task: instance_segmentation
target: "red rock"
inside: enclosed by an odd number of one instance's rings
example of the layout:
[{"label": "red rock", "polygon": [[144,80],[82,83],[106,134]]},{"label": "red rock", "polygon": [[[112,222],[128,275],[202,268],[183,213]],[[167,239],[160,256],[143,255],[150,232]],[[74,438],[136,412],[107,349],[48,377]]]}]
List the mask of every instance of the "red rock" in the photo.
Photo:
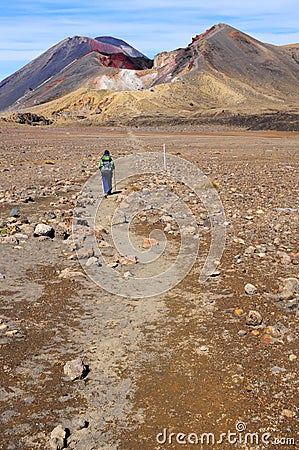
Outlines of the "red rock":
[{"label": "red rock", "polygon": [[143,248],[147,249],[148,248],[152,247],[153,246],[159,245],[159,242],[156,240],[152,238],[145,238],[144,236]]},{"label": "red rock", "polygon": [[266,333],[267,334],[264,334],[261,338],[261,342],[263,343],[267,343],[267,344],[272,342],[271,336],[270,335]]}]

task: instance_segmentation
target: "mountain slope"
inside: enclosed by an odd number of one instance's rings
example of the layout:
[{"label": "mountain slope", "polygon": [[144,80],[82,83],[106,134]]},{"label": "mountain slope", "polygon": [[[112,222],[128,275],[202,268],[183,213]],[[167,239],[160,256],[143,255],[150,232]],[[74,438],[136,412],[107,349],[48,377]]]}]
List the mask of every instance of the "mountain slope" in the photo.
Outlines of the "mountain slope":
[{"label": "mountain slope", "polygon": [[170,79],[187,78],[190,74],[198,71],[224,75],[231,79],[247,84],[257,90],[270,90],[285,95],[290,95],[290,86],[298,87],[299,77],[299,65],[289,52],[281,48],[262,43],[239,31],[225,24],[219,24],[204,33],[193,38],[193,42],[185,49],[181,49],[175,56],[175,65],[170,55],[166,56],[169,61],[165,66],[160,67],[159,56],[154,62],[154,66],[161,72],[155,84],[166,82]]},{"label": "mountain slope", "polygon": [[[135,51],[127,43],[128,51],[122,41],[114,39],[114,45],[100,42],[101,38],[93,39],[86,37],[76,36],[65,39],[54,46],[13,74],[5,79],[0,84],[0,111],[4,110],[15,103],[21,104],[20,99],[25,95],[28,103],[28,94],[48,80],[58,74],[70,64],[80,60],[80,58],[92,52],[97,52],[102,54],[102,58],[103,66],[121,67],[125,67],[129,69],[141,69],[151,67],[152,61],[139,52]],[[123,51],[122,47],[126,48]],[[135,58],[134,54],[138,55]]]},{"label": "mountain slope", "polygon": [[263,43],[226,24],[218,24],[201,34],[194,37],[186,48],[180,48],[170,52],[163,52],[155,56],[153,67],[151,62],[132,47],[120,40],[109,37],[96,38],[97,45],[101,45],[101,53],[97,48],[59,67],[52,76],[14,102],[12,109],[25,110],[47,115],[57,122],[78,119],[104,124],[171,123],[199,123],[204,116],[217,118],[237,114],[246,114],[251,115],[267,112],[279,111],[297,113],[299,102],[299,77],[298,48],[296,44],[280,47]]},{"label": "mountain slope", "polygon": [[96,80],[99,73],[108,77],[112,74],[114,75],[121,71],[134,75],[136,72],[132,67],[138,67],[139,61],[142,65],[143,58],[134,58],[128,57],[121,53],[113,54],[108,57],[97,52],[92,52],[85,55],[68,65],[55,75],[33,90],[26,93],[22,98],[17,100],[12,107],[17,108],[27,108],[36,105],[43,104],[64,96],[83,86],[90,89],[96,86]]}]

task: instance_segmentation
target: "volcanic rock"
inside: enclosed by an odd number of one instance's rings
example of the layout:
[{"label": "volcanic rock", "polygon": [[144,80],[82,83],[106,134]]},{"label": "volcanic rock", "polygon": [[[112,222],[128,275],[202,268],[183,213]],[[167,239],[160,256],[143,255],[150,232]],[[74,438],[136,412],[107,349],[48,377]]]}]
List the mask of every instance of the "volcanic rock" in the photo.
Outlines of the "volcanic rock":
[{"label": "volcanic rock", "polygon": [[251,295],[257,294],[258,290],[253,284],[247,283],[244,288],[246,294]]},{"label": "volcanic rock", "polygon": [[67,362],[64,367],[64,373],[73,381],[84,378],[87,374],[89,370],[88,371],[88,366],[84,364],[83,360],[81,358],[77,358],[75,359]]},{"label": "volcanic rock", "polygon": [[62,450],[64,447],[65,449],[67,435],[66,430],[60,425],[58,425],[52,430],[49,443],[49,446],[51,450]]},{"label": "volcanic rock", "polygon": [[10,217],[14,217],[16,218],[20,217],[20,212],[18,208],[15,207],[11,209],[10,213]]},{"label": "volcanic rock", "polygon": [[37,224],[34,230],[34,236],[45,236],[53,238],[55,233],[53,227],[50,226],[42,223],[38,223],[40,224]]},{"label": "volcanic rock", "polygon": [[261,315],[258,311],[250,310],[246,317],[246,324],[252,326],[258,326],[262,323],[263,319]]}]

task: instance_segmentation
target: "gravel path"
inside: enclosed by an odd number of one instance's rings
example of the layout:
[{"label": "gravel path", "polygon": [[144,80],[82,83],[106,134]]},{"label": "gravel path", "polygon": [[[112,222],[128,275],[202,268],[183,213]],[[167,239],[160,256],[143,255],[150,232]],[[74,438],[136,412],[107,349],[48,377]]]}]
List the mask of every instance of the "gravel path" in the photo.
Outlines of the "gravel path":
[{"label": "gravel path", "polygon": [[[270,433],[268,449],[288,444],[291,449],[298,432],[297,410],[298,258],[298,162],[297,157],[298,135],[291,133],[263,133],[224,131],[199,133],[192,130],[133,130],[82,128],[37,128],[1,126],[1,164],[2,190],[0,194],[0,292],[1,298],[0,331],[2,377],[0,390],[1,410],[1,448],[7,450],[58,448],[51,430],[59,425],[64,447],[78,450],[105,449],[176,449],[194,445],[194,440],[211,439],[219,440],[222,433],[237,432],[239,440],[233,448],[260,450],[263,434]],[[154,239],[149,251],[155,261],[149,266],[125,259],[133,255],[119,255],[114,247],[110,226],[114,209],[130,207],[131,199],[147,199],[148,191],[154,193],[149,202],[166,197],[169,190],[193,211],[198,226],[200,247],[199,256],[190,272],[174,288],[156,296],[136,299],[112,294],[103,289],[106,280],[96,285],[88,275],[93,270],[99,273],[98,259],[88,244],[76,249],[72,237],[72,219],[79,193],[84,184],[94,173],[99,153],[106,148],[111,149],[115,158],[141,152],[160,151],[166,141],[168,151],[189,161],[198,167],[209,177],[224,206],[227,233],[225,249],[216,271],[200,286],[198,279],[211,242],[211,223],[205,207],[188,188],[170,177],[162,180],[159,175],[136,177],[117,184],[118,193],[102,202],[94,224],[94,229],[105,263],[125,280],[162,272],[175,260],[180,241],[177,226],[165,200],[162,211],[156,211],[148,206],[132,220],[132,242],[144,252],[145,238]],[[82,378],[72,381],[64,372],[65,363],[80,357],[89,370]],[[151,235],[152,229],[165,231],[169,246],[159,259],[155,259],[162,246],[161,234]],[[36,225],[42,223],[55,231],[54,236],[36,235]],[[89,243],[88,228],[82,221],[82,242]],[[246,443],[243,425],[248,433],[256,433],[252,444]],[[86,210],[92,205],[93,198],[86,199]],[[195,233],[192,227],[184,233]],[[81,265],[76,257],[81,252]]]}]

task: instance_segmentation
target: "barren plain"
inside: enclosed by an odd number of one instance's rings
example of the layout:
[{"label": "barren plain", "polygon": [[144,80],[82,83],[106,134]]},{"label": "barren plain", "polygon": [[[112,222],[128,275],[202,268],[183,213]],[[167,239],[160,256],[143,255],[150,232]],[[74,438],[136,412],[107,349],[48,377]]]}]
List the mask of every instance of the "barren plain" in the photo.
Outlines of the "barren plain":
[{"label": "barren plain", "polygon": [[[298,279],[298,154],[299,136],[298,132],[256,131],[218,126],[131,127],[29,126],[2,122],[0,128],[0,166],[1,180],[0,203],[0,271],[1,419],[0,448],[4,450],[59,449],[93,450],[106,449],[140,450],[194,448],[253,449],[295,448],[298,443]],[[111,240],[111,216],[120,203],[136,191],[147,196],[149,190],[161,198],[167,189],[173,190],[182,202],[192,209],[197,222],[200,245],[198,259],[187,276],[171,290],[153,297],[134,299],[111,294],[93,282],[79,262],[72,238],[72,221],[77,199],[85,182],[97,172],[97,162],[105,149],[109,149],[116,161],[116,193],[104,200],[96,232],[100,246],[106,250],[107,263],[125,277],[133,277],[140,265],[121,258]],[[124,156],[150,152],[162,153],[164,143],[167,153],[189,160],[210,179],[221,200],[226,218],[226,238],[224,251],[216,272],[201,285],[197,277],[211,241],[211,219],[199,199],[183,185],[160,174],[118,182],[117,159]],[[149,237],[152,228],[162,228],[173,249],[180,236],[166,204],[164,212],[146,209],[131,227],[137,241]],[[65,364],[81,358],[86,370],[73,381],[65,372]],[[97,264],[92,254],[86,254],[86,264]],[[44,233],[36,231],[38,223],[48,227]]]}]

